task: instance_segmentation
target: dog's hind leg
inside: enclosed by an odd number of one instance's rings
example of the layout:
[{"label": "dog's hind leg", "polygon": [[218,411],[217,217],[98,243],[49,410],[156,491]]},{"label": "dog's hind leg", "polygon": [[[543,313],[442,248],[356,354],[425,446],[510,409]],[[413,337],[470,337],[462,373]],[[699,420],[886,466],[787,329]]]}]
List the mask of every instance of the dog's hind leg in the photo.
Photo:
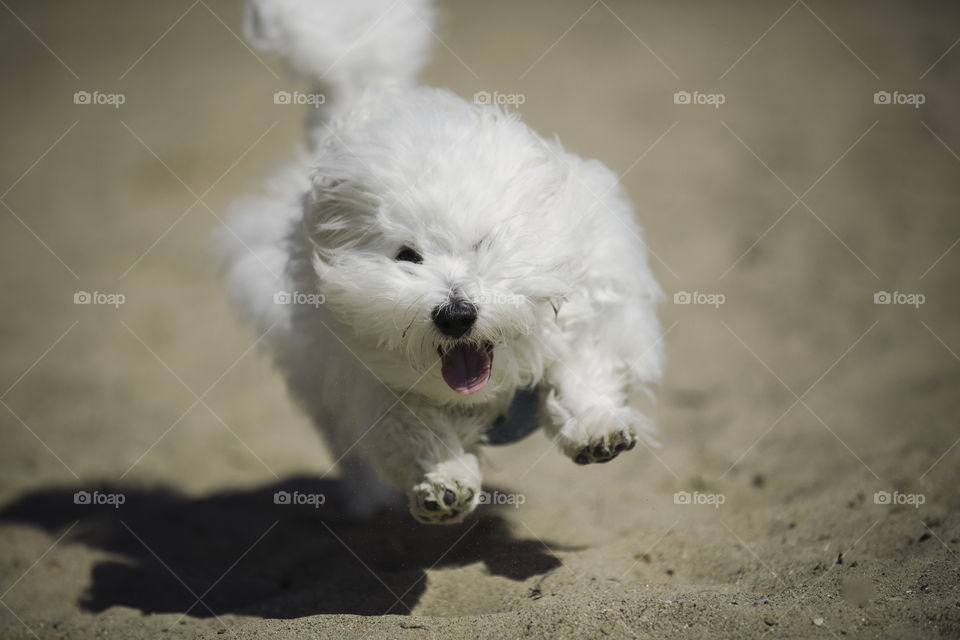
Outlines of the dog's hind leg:
[{"label": "dog's hind leg", "polygon": [[349,516],[359,519],[370,519],[382,510],[402,507],[404,500],[403,493],[395,487],[383,481],[373,467],[365,461],[355,456],[348,455],[338,463],[342,471],[339,495]]}]

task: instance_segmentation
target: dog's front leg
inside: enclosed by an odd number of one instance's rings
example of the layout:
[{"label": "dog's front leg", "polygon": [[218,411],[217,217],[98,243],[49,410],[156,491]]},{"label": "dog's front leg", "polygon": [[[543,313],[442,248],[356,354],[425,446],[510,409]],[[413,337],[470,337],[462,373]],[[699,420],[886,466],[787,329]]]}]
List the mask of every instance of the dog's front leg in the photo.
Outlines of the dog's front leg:
[{"label": "dog's front leg", "polygon": [[396,407],[370,434],[365,448],[373,465],[391,482],[407,493],[411,513],[418,521],[429,524],[450,524],[462,521],[475,507],[479,499],[482,481],[477,458],[470,450],[481,430],[480,425],[472,425],[470,419],[460,416],[452,417],[433,407],[403,406]]},{"label": "dog's front leg", "polygon": [[644,414],[630,406],[626,381],[629,375],[619,357],[588,344],[565,352],[564,357],[549,365],[546,371],[546,390],[543,401],[542,419],[545,429],[565,454],[579,464],[600,463],[610,461],[622,452],[633,448],[641,436],[653,434],[653,424]]}]

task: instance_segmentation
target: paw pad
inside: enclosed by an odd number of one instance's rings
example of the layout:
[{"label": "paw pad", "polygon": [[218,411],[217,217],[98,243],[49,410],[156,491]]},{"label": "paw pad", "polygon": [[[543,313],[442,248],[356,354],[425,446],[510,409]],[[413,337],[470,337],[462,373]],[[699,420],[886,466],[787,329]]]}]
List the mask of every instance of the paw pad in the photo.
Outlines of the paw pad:
[{"label": "paw pad", "polygon": [[636,431],[629,421],[617,420],[614,415],[594,413],[570,421],[561,433],[560,447],[579,465],[609,462],[623,452],[633,449],[636,445],[638,438]]},{"label": "paw pad", "polygon": [[449,484],[437,481],[425,480],[415,486],[410,496],[410,510],[413,516],[420,522],[430,524],[459,522],[473,509],[475,492],[472,488],[466,487],[457,482],[448,480]]}]

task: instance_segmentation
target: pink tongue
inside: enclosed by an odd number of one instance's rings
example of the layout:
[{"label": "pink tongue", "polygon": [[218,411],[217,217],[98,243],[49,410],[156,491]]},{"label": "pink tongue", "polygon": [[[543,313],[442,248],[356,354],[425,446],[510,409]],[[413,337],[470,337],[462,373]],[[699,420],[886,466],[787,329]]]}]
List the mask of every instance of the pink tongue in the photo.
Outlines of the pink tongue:
[{"label": "pink tongue", "polygon": [[474,345],[463,344],[452,347],[442,355],[442,375],[447,384],[454,390],[462,394],[470,394],[478,391],[484,387],[490,376],[490,357],[484,348]]}]

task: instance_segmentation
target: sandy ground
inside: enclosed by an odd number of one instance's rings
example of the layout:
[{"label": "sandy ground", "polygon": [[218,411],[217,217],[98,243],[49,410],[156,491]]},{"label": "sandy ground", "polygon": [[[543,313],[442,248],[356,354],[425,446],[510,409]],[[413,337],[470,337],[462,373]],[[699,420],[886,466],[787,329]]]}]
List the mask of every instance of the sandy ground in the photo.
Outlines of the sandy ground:
[{"label": "sandy ground", "polygon": [[[459,2],[446,4],[427,81],[469,97],[479,91],[523,94],[523,117],[538,130],[622,173],[655,254],[653,266],[670,299],[662,311],[669,363],[658,412],[663,448],[635,450],[609,465],[581,469],[559,455],[539,433],[512,447],[490,449],[486,488],[522,498],[523,504],[484,507],[461,527],[420,527],[403,514],[371,526],[348,522],[336,502],[337,472],[309,423],[295,412],[249,329],[235,321],[206,253],[208,235],[232,201],[286,155],[300,135],[302,109],[272,103],[273,91],[295,89],[274,60],[259,61],[239,40],[240,9],[232,1],[8,2],[0,10],[0,78],[3,83],[0,236],[2,292],[0,383],[0,637],[121,638],[759,637],[960,637],[960,428],[960,330],[957,295],[960,177],[958,99],[960,12],[946,3],[797,3]],[[319,508],[273,505],[280,488],[330,497]],[[79,91],[124,94],[123,106],[73,104]],[[73,304],[77,291],[125,295],[122,306]],[[676,91],[723,94],[723,105],[673,103]],[[924,104],[873,104],[879,90],[923,95]],[[74,504],[76,491],[122,496],[122,506]],[[685,291],[713,300],[724,304],[675,304],[673,295]],[[920,305],[873,303],[880,290],[916,302]]]}]

